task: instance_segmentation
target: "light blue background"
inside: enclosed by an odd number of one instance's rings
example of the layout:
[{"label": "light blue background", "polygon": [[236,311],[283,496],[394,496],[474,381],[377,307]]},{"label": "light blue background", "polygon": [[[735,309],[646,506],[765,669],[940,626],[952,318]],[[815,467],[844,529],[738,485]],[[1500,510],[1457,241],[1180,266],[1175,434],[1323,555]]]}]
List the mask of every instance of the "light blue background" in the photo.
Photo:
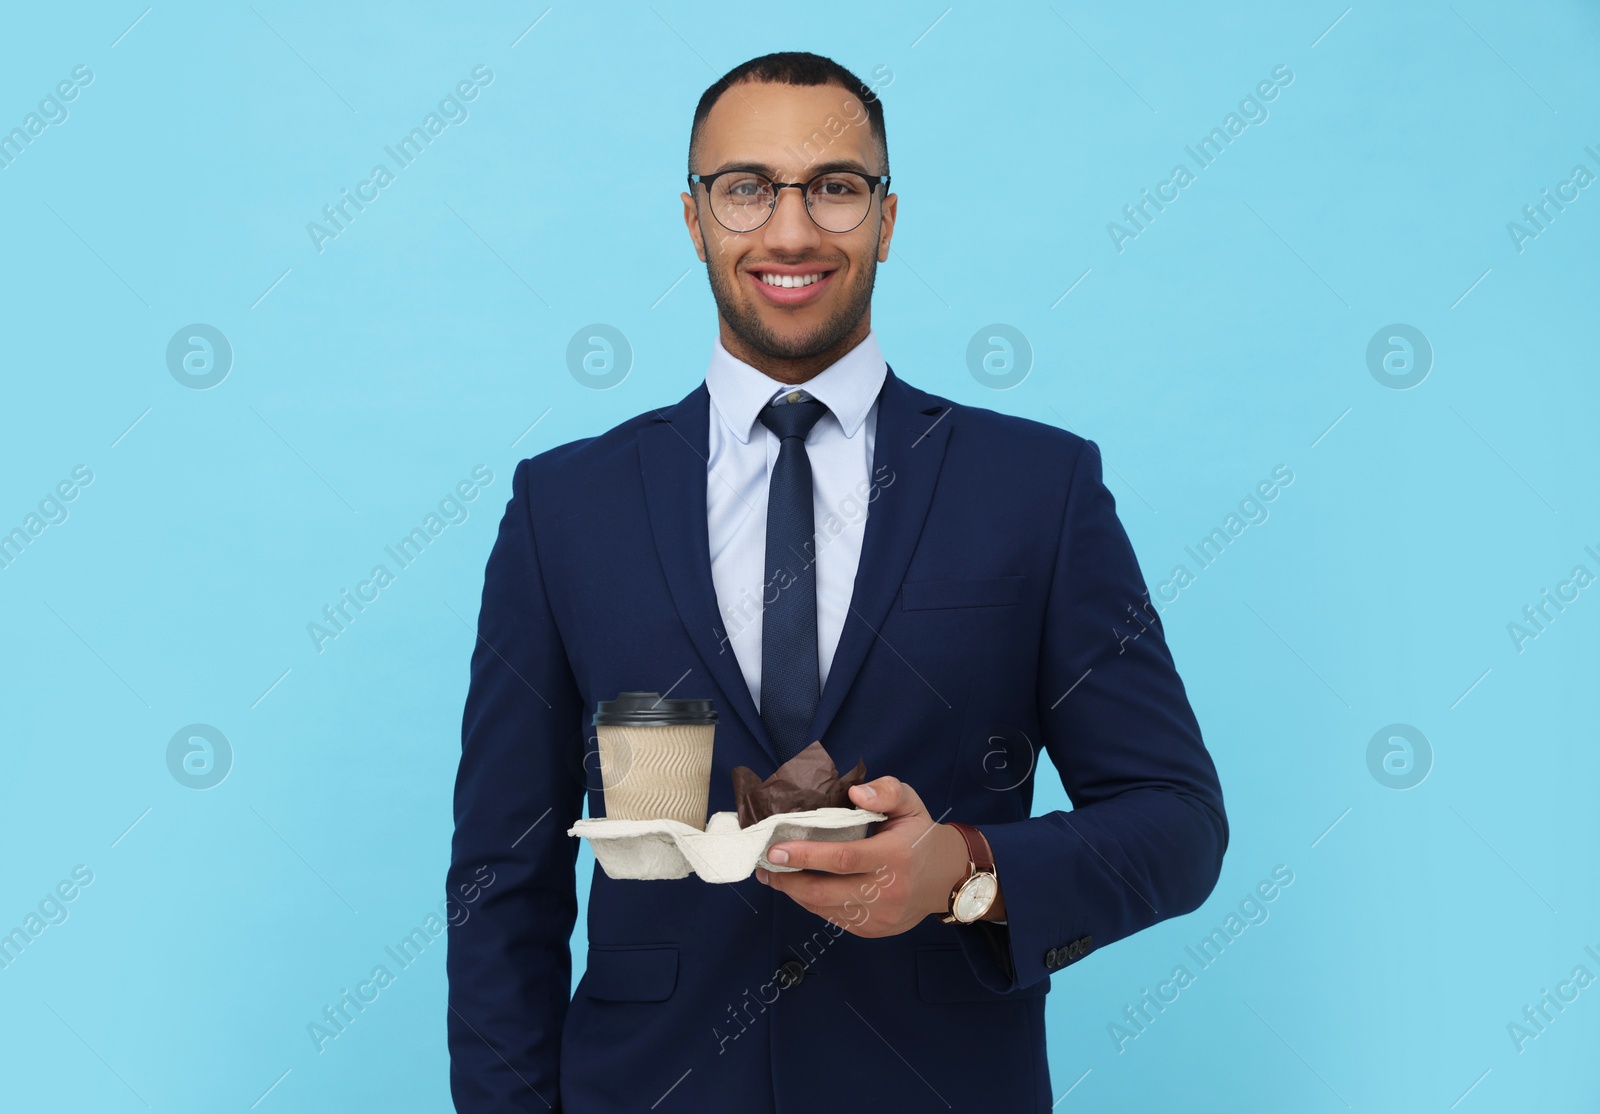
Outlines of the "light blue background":
[{"label": "light blue background", "polygon": [[[827,52],[882,87],[901,224],[877,288],[875,329],[894,368],[920,388],[1071,428],[1101,444],[1120,512],[1153,588],[1280,463],[1295,482],[1163,611],[1174,653],[1221,774],[1234,833],[1220,883],[1202,910],[1101,950],[1054,979],[1048,1022],[1057,1110],[1484,1111],[1591,1109],[1600,1090],[1600,985],[1585,991],[1519,1052],[1506,1026],[1580,964],[1600,976],[1596,726],[1600,587],[1590,587],[1519,653],[1505,627],[1581,563],[1597,575],[1595,313],[1600,188],[1589,187],[1519,252],[1506,226],[1581,163],[1600,174],[1600,19],[1593,4],[1215,5],[762,5],[507,5],[342,8],[264,0],[248,4],[11,6],[1,18],[0,129],[10,130],[80,63],[95,74],[69,111],[0,173],[4,239],[0,529],[11,530],[78,464],[95,480],[0,576],[0,932],[18,924],[80,863],[95,879],[0,975],[0,1108],[132,1111],[447,1109],[442,938],[320,1053],[306,1027],[441,902],[459,724],[482,571],[517,460],[685,395],[704,374],[715,310],[679,218],[688,118],[703,87],[747,56],[790,47]],[[305,628],[481,463],[494,482],[346,632],[317,652]],[[495,76],[454,125],[319,254],[305,228],[480,63]],[[1106,228],[1281,63],[1296,75],[1269,110],[1121,253]],[[1120,1052],[1107,1029],[1281,863],[1295,879],[1216,963]],[[565,366],[569,338],[593,321],[621,328],[634,350],[630,375],[611,391],[589,390]],[[968,340],[990,322],[1020,328],[1034,351],[1030,375],[1014,390],[989,390],[966,366]],[[1408,792],[1386,788],[1368,771],[1368,739],[1391,722],[1414,725],[1434,750],[1430,776]],[[197,792],[168,773],[167,740],[191,722],[216,725],[235,752],[227,780]],[[235,361],[219,387],[188,390],[166,368],[168,339],[197,321],[227,335]],[[1435,355],[1421,386],[1389,390],[1368,371],[1368,339],[1391,322],[1421,329]],[[1035,809],[1066,804],[1047,768]]]}]

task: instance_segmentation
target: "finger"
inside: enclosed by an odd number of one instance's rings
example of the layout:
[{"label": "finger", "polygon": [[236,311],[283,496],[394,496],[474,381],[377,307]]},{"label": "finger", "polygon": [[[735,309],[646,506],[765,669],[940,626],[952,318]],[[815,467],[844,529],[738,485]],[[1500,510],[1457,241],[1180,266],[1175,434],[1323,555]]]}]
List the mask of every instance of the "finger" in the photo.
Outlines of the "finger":
[{"label": "finger", "polygon": [[848,794],[853,803],[862,808],[881,811],[883,806],[897,800],[900,783],[896,778],[885,776],[850,787]]},{"label": "finger", "polygon": [[891,776],[886,776],[850,788],[851,799],[860,807],[884,813],[891,817],[927,811],[920,797],[911,786]]},{"label": "finger", "polygon": [[821,915],[836,913],[849,902],[862,903],[861,883],[857,879],[830,875],[799,872],[766,872],[766,883],[770,888],[781,891],[800,904]]},{"label": "finger", "polygon": [[875,849],[866,846],[871,840],[843,841],[789,841],[773,845],[765,854],[771,864],[837,874],[869,873],[881,865],[882,857],[875,853]]}]

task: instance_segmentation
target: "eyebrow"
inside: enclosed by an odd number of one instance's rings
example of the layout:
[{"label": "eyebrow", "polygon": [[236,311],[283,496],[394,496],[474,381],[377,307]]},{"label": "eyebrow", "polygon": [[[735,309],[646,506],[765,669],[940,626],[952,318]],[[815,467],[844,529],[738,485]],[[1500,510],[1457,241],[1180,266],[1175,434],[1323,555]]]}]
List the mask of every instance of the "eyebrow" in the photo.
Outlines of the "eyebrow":
[{"label": "eyebrow", "polygon": [[[814,165],[805,172],[807,179],[822,174],[848,170],[870,178],[878,177],[863,164],[855,160],[834,160]],[[762,174],[770,179],[776,180],[779,176],[777,168],[765,163],[749,161],[737,161],[724,164],[704,176],[734,171],[750,171]]]}]

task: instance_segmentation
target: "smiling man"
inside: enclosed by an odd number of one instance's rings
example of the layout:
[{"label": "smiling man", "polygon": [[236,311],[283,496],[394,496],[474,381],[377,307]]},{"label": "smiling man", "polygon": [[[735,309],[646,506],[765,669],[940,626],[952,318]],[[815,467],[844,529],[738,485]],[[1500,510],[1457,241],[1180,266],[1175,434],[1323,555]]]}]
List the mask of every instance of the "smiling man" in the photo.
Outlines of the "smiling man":
[{"label": "smiling man", "polygon": [[[522,462],[487,570],[464,719],[449,891],[475,894],[475,911],[449,928],[451,1089],[459,1111],[822,1111],[850,1104],[877,1111],[1048,1111],[1052,1106],[1043,1003],[1054,976],[1105,945],[1201,904],[1214,886],[1229,836],[1220,786],[1091,442],[1061,429],[957,403],[915,388],[888,368],[870,324],[876,265],[887,259],[896,218],[882,105],[857,77],[827,58],[791,52],[748,61],[707,89],[694,114],[683,216],[717,302],[719,332],[703,382],[680,401]],[[768,772],[816,739],[844,766],[863,756],[875,779],[850,791],[854,804],[887,815],[863,840],[777,844],[767,857],[790,868],[734,884],[616,881],[595,870],[589,896],[587,969],[574,991],[569,943],[577,912],[572,822],[605,811],[586,724],[601,699],[642,689],[712,699],[718,710],[710,811],[733,810],[732,767]],[[1048,751],[1074,809],[1030,815],[1041,753]],[[496,884],[472,883],[486,865]]]}]

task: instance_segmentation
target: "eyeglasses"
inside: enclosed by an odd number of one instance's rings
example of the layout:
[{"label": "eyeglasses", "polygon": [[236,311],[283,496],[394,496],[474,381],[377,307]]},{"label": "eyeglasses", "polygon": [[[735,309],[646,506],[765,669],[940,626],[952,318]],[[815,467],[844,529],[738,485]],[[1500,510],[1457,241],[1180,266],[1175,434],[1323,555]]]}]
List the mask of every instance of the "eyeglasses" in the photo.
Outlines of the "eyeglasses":
[{"label": "eyeglasses", "polygon": [[753,231],[764,225],[775,211],[781,190],[791,188],[800,190],[810,217],[819,228],[832,233],[846,233],[855,229],[866,219],[876,187],[882,184],[886,196],[891,178],[887,175],[870,176],[850,171],[831,171],[816,175],[804,183],[777,182],[751,170],[731,169],[709,175],[689,174],[691,193],[695,184],[704,185],[714,218],[727,230],[740,233]]}]

